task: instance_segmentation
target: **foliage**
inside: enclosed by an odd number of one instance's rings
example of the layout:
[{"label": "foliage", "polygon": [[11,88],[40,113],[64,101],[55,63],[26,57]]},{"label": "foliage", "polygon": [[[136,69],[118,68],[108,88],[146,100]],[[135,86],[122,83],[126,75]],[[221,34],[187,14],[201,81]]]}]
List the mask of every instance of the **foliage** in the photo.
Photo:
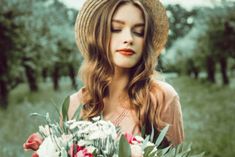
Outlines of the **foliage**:
[{"label": "foliage", "polygon": [[[217,85],[213,85],[190,79],[186,77],[170,78],[167,77],[166,80],[171,83],[179,94],[181,102],[183,114],[186,139],[185,143],[188,144],[193,141],[192,153],[193,151],[195,153],[205,151],[205,157],[216,157],[220,156],[233,157],[235,153],[234,146],[235,148],[234,138],[235,126],[234,124],[235,118],[234,114],[235,110],[234,102],[235,102],[234,92],[235,88],[235,80],[232,81],[230,85],[232,89],[225,87],[221,87]],[[27,84],[22,84],[17,87],[11,92],[9,106],[7,110],[0,110],[0,122],[1,126],[0,133],[0,143],[2,144],[0,148],[0,157],[30,157],[32,152],[24,152],[22,148],[22,144],[30,133],[38,131],[37,125],[43,124],[42,123],[41,119],[33,118],[29,116],[29,114],[36,111],[39,113],[49,112],[53,119],[57,117],[53,104],[60,104],[66,95],[74,93],[76,91],[71,90],[69,85],[69,79],[65,82],[63,81],[61,85],[63,90],[56,92],[53,91],[51,81],[40,85],[40,89],[39,93],[32,93],[27,90]]]},{"label": "foliage", "polygon": [[216,69],[216,62],[219,62],[221,67],[221,72],[223,76],[225,84],[228,83],[227,72],[227,58],[234,58],[235,46],[234,48],[235,36],[235,18],[234,9],[235,3],[230,3],[228,2],[221,6],[218,6],[214,8],[198,8],[197,13],[197,17],[194,18],[194,25],[192,29],[184,37],[178,38],[176,42],[172,45],[168,52],[163,55],[163,63],[165,67],[173,69],[176,71],[185,73],[189,74],[193,73],[197,76],[200,71],[207,71],[209,80],[213,81]]},{"label": "foliage", "polygon": [[177,4],[178,5],[168,5],[166,9],[167,9],[167,13],[169,21],[170,27],[169,35],[169,39],[167,43],[167,47],[171,47],[173,43],[174,43],[176,39],[182,37],[188,33],[194,25],[195,22],[194,19],[195,18],[197,14],[197,10],[191,10],[189,11]]},{"label": "foliage", "polygon": [[[118,156],[123,157],[136,156],[137,154],[144,157],[153,157],[157,156],[162,157],[191,157],[191,145],[187,146],[179,145],[175,147],[170,146],[165,148],[161,149],[159,147],[167,132],[169,128],[169,125],[164,128],[160,133],[158,137],[154,143],[150,140],[155,136],[153,131],[150,138],[149,134],[145,139],[137,135],[136,136],[126,133],[124,134],[117,130],[116,130],[114,125],[109,121],[102,120],[102,116],[94,117],[89,121],[80,119],[80,113],[82,105],[81,104],[75,113],[77,118],[76,119],[68,120],[68,116],[69,96],[64,99],[61,109],[62,119],[61,125],[57,122],[52,121],[48,113],[44,115],[36,113],[30,114],[33,116],[38,116],[42,118],[46,121],[46,125],[42,126],[39,126],[39,133],[43,139],[41,145],[36,150],[32,141],[33,140],[37,140],[31,136],[29,138],[24,145],[24,149],[30,149],[34,150],[34,154],[38,154],[37,156],[73,157],[79,154],[83,154],[84,156],[105,157],[111,156],[116,157]],[[202,157],[204,153],[192,156]],[[58,117],[60,114],[58,111]]]},{"label": "foliage", "polygon": [[[42,72],[46,73],[45,77],[52,75],[55,66],[60,68],[61,73],[66,74],[70,70],[62,70],[65,69],[70,69],[71,74],[76,75],[76,70],[80,63],[81,58],[76,48],[73,30],[73,23],[75,19],[76,11],[67,8],[60,2],[56,0],[39,0],[35,1],[27,0],[23,0],[19,1],[15,0],[2,0],[0,7],[0,26],[1,30],[0,32],[1,60],[1,64],[3,64],[0,69],[0,94],[1,99],[7,99],[9,91],[16,87],[20,83],[27,81],[31,91],[38,90],[38,82],[41,77]],[[4,102],[0,101],[0,106],[4,105],[6,106],[7,101]],[[1,94],[1,93],[5,93],[5,95]]]}]

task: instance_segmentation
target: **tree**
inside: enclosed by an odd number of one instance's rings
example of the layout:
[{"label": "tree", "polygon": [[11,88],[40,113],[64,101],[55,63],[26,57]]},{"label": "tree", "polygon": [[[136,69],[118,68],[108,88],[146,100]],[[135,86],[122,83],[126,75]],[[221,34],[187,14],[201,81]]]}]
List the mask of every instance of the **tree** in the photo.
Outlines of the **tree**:
[{"label": "tree", "polygon": [[220,71],[222,76],[224,85],[229,84],[229,78],[227,74],[227,61],[229,57],[233,57],[235,51],[235,47],[233,43],[235,42],[235,36],[233,32],[233,21],[235,21],[234,10],[235,3],[229,3],[229,5],[218,6],[212,9],[210,8],[202,8],[197,10],[197,16],[194,21],[194,25],[192,29],[183,37],[178,39],[171,47],[168,51],[168,54],[165,55],[166,62],[170,62],[172,68],[175,64],[180,67],[176,71],[183,71],[190,75],[193,73],[195,77],[198,75],[199,70],[205,70],[207,73],[207,79],[211,82],[215,83],[216,64],[219,63],[220,67]]},{"label": "tree", "polygon": [[[50,1],[44,0],[30,1],[32,0],[23,0],[19,1],[11,0],[2,0],[0,8],[0,45],[1,49],[0,58],[0,106],[6,108],[8,103],[8,96],[10,91],[22,82],[27,82],[31,91],[38,91],[38,82],[41,76],[42,71],[49,74],[58,62],[62,67],[67,68],[71,70],[67,70],[71,77],[74,77],[74,71],[77,67],[81,58],[76,48],[73,32],[72,20],[73,22],[75,15],[73,10],[68,10],[61,2],[54,0]],[[72,83],[75,87],[76,82],[72,79]]]},{"label": "tree", "polygon": [[167,43],[167,47],[171,47],[175,40],[177,40],[177,38],[180,38],[187,34],[191,29],[193,27],[195,18],[197,14],[197,10],[194,9],[189,11],[177,4],[178,5],[168,5],[166,9],[167,9],[167,13],[169,21],[170,30],[169,35],[169,39]]}]

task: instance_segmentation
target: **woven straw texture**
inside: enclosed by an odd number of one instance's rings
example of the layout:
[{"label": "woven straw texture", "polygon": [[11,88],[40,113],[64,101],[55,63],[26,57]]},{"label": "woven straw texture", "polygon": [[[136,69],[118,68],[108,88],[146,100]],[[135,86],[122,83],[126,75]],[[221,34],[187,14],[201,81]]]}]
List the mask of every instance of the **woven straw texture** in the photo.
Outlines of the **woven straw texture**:
[{"label": "woven straw texture", "polygon": [[[169,27],[168,24],[168,20],[165,9],[159,0],[138,0],[145,6],[146,10],[150,11],[151,16],[153,16],[154,22],[154,33],[153,40],[155,52],[159,55],[161,51],[164,47],[167,40]],[[88,34],[88,30],[90,23],[92,15],[94,15],[101,5],[105,3],[108,3],[109,0],[86,0],[86,1],[81,9],[78,14],[75,24],[75,36],[77,45],[83,56],[87,56],[86,55],[88,52],[89,54],[87,45],[88,41],[87,34]]]}]

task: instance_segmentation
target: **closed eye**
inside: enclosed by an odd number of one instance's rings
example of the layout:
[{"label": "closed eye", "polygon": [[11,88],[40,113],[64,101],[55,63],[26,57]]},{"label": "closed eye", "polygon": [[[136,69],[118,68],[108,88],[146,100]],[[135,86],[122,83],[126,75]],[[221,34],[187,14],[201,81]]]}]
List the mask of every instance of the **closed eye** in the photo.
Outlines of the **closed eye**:
[{"label": "closed eye", "polygon": [[117,33],[122,31],[122,29],[116,28],[111,28],[111,32],[115,33],[116,32]]},{"label": "closed eye", "polygon": [[140,32],[134,31],[133,33],[138,36],[141,37],[143,37],[144,36],[144,32]]},{"label": "closed eye", "polygon": [[143,37],[144,35],[144,29],[141,27],[137,27],[133,28],[133,33],[140,37]]}]

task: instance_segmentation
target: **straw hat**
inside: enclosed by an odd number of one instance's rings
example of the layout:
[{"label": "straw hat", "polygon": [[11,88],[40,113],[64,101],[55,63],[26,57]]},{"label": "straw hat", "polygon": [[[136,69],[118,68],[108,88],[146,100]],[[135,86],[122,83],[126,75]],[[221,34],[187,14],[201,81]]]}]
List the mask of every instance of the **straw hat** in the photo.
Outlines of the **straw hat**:
[{"label": "straw hat", "polygon": [[[146,10],[150,11],[151,16],[153,16],[154,22],[155,27],[154,32],[153,40],[155,52],[159,55],[161,51],[164,47],[167,40],[168,34],[168,20],[165,9],[159,0],[139,0],[146,8]],[[90,18],[94,15],[101,5],[108,2],[110,0],[86,0],[77,17],[75,24],[75,33],[76,41],[77,45],[83,56],[84,56],[88,53],[87,42],[88,41],[87,36],[89,25]]]}]

